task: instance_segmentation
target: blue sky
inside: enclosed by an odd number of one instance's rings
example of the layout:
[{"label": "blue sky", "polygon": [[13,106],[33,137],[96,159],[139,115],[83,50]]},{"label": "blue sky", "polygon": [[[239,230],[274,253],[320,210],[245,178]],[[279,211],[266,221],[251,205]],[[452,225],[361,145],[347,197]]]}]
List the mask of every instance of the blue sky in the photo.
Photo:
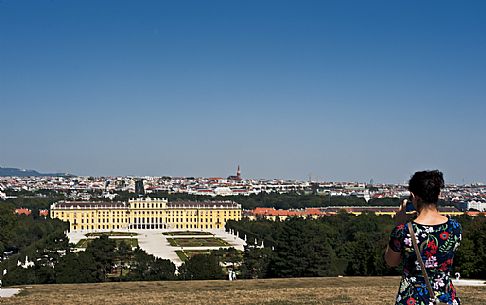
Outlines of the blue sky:
[{"label": "blue sky", "polygon": [[22,1],[2,0],[0,4],[0,165],[51,171],[65,171],[81,175],[131,175],[228,176],[241,164],[243,177],[262,178],[267,177],[332,180],[403,182],[416,170],[440,168],[449,182],[486,182],[486,122],[486,1],[84,1]]}]

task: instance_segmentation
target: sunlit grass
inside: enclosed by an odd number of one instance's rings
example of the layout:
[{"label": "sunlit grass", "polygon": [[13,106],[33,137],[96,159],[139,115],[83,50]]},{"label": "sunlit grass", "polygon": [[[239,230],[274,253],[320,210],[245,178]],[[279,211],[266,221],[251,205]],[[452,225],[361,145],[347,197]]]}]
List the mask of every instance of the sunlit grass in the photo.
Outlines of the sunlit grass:
[{"label": "sunlit grass", "polygon": [[[72,305],[77,304],[190,304],[232,304],[236,305],[251,304],[277,305],[318,304],[386,305],[393,304],[398,287],[399,277],[344,277],[342,278],[314,278],[280,279],[222,281],[183,281],[161,282],[132,282],[88,284],[54,285],[35,285],[23,291],[21,295],[6,299],[0,299],[0,304],[23,304],[27,305],[52,304]],[[464,304],[473,305],[483,305],[486,298],[486,287],[457,287],[458,293]]]},{"label": "sunlit grass", "polygon": [[[122,241],[123,241],[131,247],[134,248],[138,246],[138,240],[135,238],[119,238],[115,239],[112,239],[116,242],[117,248]],[[82,239],[76,244],[76,248],[85,248],[87,247],[89,243],[90,243],[95,239]]]},{"label": "sunlit grass", "polygon": [[167,238],[167,240],[171,246],[176,247],[220,247],[229,246],[229,244],[225,241],[219,238],[210,237],[200,238],[180,238],[174,237],[176,238]]}]

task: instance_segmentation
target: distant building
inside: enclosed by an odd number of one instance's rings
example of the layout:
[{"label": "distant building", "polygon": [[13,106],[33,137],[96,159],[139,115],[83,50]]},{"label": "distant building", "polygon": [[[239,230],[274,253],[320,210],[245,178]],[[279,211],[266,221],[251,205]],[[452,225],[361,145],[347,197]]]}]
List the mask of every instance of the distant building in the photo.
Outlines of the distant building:
[{"label": "distant building", "polygon": [[484,212],[486,211],[486,202],[477,200],[472,200],[468,201],[464,201],[456,203],[456,206],[462,211],[467,211],[471,210],[475,211]]},{"label": "distant building", "polygon": [[24,208],[17,208],[19,209],[15,209],[15,213],[18,215],[27,215],[27,216],[31,215],[32,211],[30,209]]},{"label": "distant building", "polygon": [[228,179],[229,180],[241,181],[242,180],[241,175],[240,166],[238,165],[237,171],[235,176],[229,176]]},{"label": "distant building", "polygon": [[50,213],[52,218],[57,218],[70,223],[70,229],[76,231],[88,231],[124,229],[222,229],[228,220],[240,220],[242,216],[241,205],[231,201],[180,201],[170,202],[166,199],[136,198],[125,202],[101,202],[63,201],[52,204]]},{"label": "distant building", "polygon": [[[284,220],[290,217],[315,218],[334,215],[340,212],[345,212],[357,216],[363,213],[372,213],[376,215],[383,215],[394,216],[398,210],[397,207],[378,207],[366,206],[352,207],[341,206],[337,207],[307,208],[303,210],[278,210],[274,208],[270,208],[258,207],[249,211],[245,211],[245,216],[252,220],[263,218],[270,220]],[[455,216],[465,214],[452,207],[440,207],[439,212],[444,215]]]},{"label": "distant building", "polygon": [[50,216],[49,215],[49,210],[43,209],[41,210],[39,210],[39,216],[44,217]]},{"label": "distant building", "polygon": [[144,184],[143,179],[139,179],[135,181],[135,193],[139,195],[144,195],[145,193]]},{"label": "distant building", "polygon": [[251,220],[255,220],[260,218],[264,218],[270,220],[279,220],[283,221],[289,217],[316,218],[327,215],[318,208],[307,208],[304,210],[279,210],[274,208],[258,207],[253,210],[245,212],[247,217]]}]

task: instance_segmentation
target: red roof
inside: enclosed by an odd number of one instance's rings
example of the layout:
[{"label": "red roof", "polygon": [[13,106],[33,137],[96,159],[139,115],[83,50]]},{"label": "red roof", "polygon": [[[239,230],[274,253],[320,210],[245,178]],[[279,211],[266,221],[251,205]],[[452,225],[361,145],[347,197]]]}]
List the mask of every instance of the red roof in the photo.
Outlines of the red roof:
[{"label": "red roof", "polygon": [[302,211],[290,210],[277,210],[274,208],[270,208],[258,207],[251,211],[252,215],[259,216],[299,216],[320,215],[325,215],[325,213],[321,212],[319,208],[309,208]]},{"label": "red roof", "polygon": [[32,211],[30,209],[22,208],[18,208],[20,209],[16,209],[15,212],[16,214],[21,215],[30,215]]}]

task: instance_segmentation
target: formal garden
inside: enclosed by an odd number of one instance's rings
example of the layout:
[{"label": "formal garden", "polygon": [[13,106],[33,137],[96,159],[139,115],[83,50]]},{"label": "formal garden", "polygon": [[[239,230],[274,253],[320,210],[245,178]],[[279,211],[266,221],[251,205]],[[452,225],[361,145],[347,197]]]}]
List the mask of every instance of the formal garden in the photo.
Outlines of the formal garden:
[{"label": "formal garden", "polygon": [[227,242],[220,238],[212,237],[183,238],[179,238],[175,237],[176,238],[167,238],[167,240],[171,246],[176,247],[226,247],[231,246]]},{"label": "formal garden", "polygon": [[[135,238],[118,238],[114,239],[111,239],[115,241],[117,247],[118,247],[120,243],[124,242],[125,243],[129,246],[133,248],[139,247],[138,246],[138,240]],[[76,248],[87,248],[88,245],[95,239],[91,238],[87,239],[82,239],[76,244]]]},{"label": "formal garden", "polygon": [[181,260],[181,261],[185,262],[195,255],[202,254],[208,255],[212,253],[211,252],[210,250],[188,250],[190,251],[184,250],[179,250],[175,252]]}]

